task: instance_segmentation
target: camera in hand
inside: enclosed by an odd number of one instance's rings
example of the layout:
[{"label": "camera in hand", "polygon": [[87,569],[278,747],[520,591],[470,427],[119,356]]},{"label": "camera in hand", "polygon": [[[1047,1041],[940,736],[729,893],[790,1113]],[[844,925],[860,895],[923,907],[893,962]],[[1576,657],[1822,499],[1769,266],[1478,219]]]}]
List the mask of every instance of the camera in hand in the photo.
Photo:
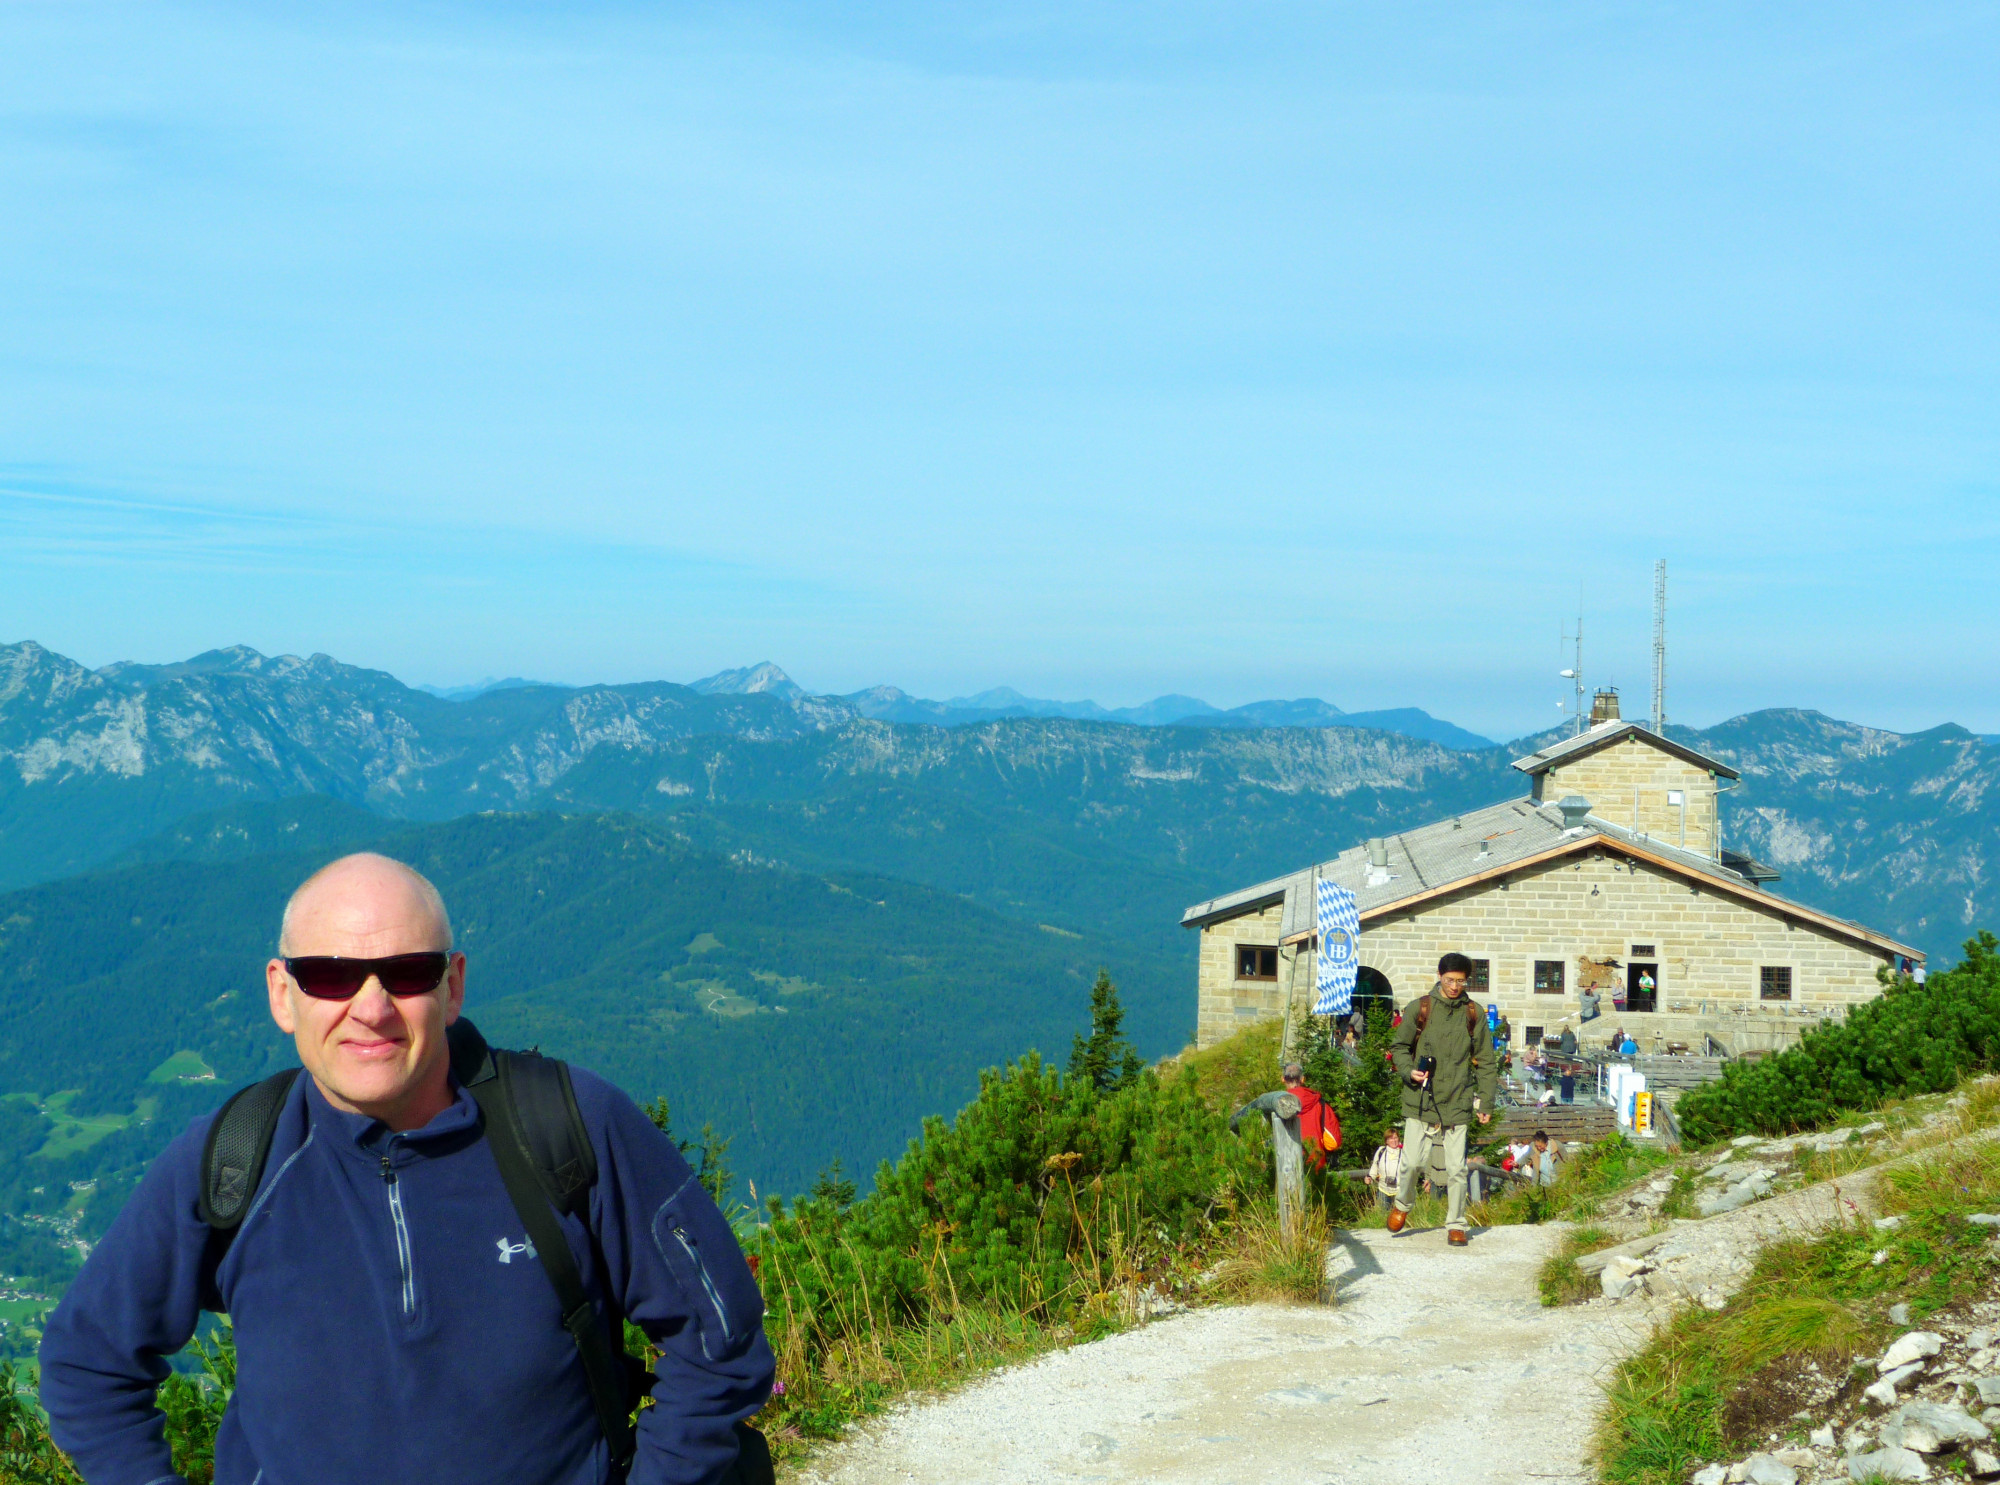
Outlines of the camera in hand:
[{"label": "camera in hand", "polygon": [[1436,1063],[1435,1056],[1421,1056],[1417,1059],[1416,1068],[1418,1073],[1427,1075],[1435,1071]]}]

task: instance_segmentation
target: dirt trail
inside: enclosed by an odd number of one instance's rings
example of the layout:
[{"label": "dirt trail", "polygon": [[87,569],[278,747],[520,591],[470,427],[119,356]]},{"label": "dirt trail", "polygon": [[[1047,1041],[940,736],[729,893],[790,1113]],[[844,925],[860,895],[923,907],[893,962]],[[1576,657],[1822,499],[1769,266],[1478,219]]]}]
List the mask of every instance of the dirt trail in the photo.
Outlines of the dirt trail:
[{"label": "dirt trail", "polygon": [[1341,1232],[1332,1260],[1341,1291],[1338,1308],[1258,1306],[1203,1309],[1002,1373],[946,1398],[907,1405],[827,1451],[798,1478],[830,1485],[899,1481],[978,1485],[1050,1481],[1154,1482],[1370,1482],[1375,1485],[1472,1485],[1589,1479],[1584,1457],[1605,1365],[1644,1340],[1651,1318],[1640,1305],[1581,1312],[1545,1309],[1538,1302],[1535,1273],[1559,1234],[1553,1227],[1501,1227],[1477,1231],[1466,1250],[1447,1250],[1442,1230]]},{"label": "dirt trail", "polygon": [[[1338,1308],[1262,1306],[1201,1309],[995,1375],[948,1397],[907,1403],[825,1451],[795,1478],[813,1485],[1017,1485],[1047,1481],[1271,1485],[1356,1481],[1374,1485],[1525,1485],[1595,1478],[1585,1456],[1610,1365],[1644,1345],[1657,1319],[1688,1299],[1732,1293],[1764,1243],[1874,1213],[1874,1189],[1881,1170],[1957,1141],[1943,1141],[1859,1171],[1700,1221],[1680,1222],[1650,1255],[1662,1273],[1661,1292],[1550,1310],[1539,1305],[1537,1270],[1562,1236],[1562,1224],[1478,1229],[1467,1250],[1448,1250],[1442,1231],[1341,1231],[1328,1261],[1340,1287]],[[2000,1138],[1992,1129],[1965,1138]]]}]

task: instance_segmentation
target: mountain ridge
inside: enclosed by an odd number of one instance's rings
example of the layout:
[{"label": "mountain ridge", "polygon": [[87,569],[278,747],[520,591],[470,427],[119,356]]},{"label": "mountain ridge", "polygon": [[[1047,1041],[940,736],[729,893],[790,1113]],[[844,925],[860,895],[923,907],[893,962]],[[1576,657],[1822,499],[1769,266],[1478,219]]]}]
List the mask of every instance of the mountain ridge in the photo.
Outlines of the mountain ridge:
[{"label": "mountain ridge", "polygon": [[[91,671],[34,644],[0,648],[0,889],[93,869],[187,816],[247,802],[321,793],[387,816],[422,821],[497,809],[625,810],[671,817],[718,846],[821,867],[871,870],[964,893],[1014,916],[1064,911],[1077,924],[1170,959],[1178,909],[1356,843],[1524,792],[1509,749],[1459,750],[1389,732],[1353,728],[1143,727],[1061,718],[1001,718],[949,728],[871,720],[836,698],[700,692],[672,684],[496,690],[470,702],[448,702],[322,655],[305,659],[216,650],[177,666]],[[1726,796],[1725,840],[1786,872],[1777,892],[1942,952],[2000,909],[2000,754],[1960,727],[1902,735],[1789,708],[1669,733],[1744,770],[1743,782]],[[1565,729],[1514,743],[1523,753]]]},{"label": "mountain ridge", "polygon": [[[1007,685],[942,701],[916,697],[896,686],[884,684],[845,694],[828,693],[820,699],[845,703],[871,719],[919,725],[958,726],[1008,718],[1051,717],[1146,726],[1230,727],[1347,725],[1400,733],[1469,751],[1501,745],[1412,706],[1351,714],[1318,698],[1260,701],[1225,710],[1190,695],[1166,694],[1132,707],[1106,708],[1091,700],[1065,701],[1030,697]],[[770,694],[798,700],[813,696],[773,662],[725,670],[685,684],[702,695]],[[499,689],[550,685],[516,677],[451,688],[422,685],[414,689],[450,701],[470,701]]]}]

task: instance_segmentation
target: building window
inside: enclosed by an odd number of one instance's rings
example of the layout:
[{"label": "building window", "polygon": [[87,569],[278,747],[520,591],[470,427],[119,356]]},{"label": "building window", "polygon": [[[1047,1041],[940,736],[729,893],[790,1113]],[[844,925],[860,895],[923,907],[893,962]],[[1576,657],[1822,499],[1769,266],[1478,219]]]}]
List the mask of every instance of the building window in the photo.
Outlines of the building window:
[{"label": "building window", "polygon": [[1630,957],[1640,959],[1651,959],[1655,957],[1657,952],[1655,946],[1651,944],[1632,944]]},{"label": "building window", "polygon": [[1241,980],[1260,980],[1275,981],[1278,973],[1278,951],[1276,947],[1237,945],[1237,978]]},{"label": "building window", "polygon": [[1477,994],[1488,994],[1491,988],[1490,960],[1483,958],[1471,959],[1472,970],[1468,980],[1468,991]]},{"label": "building window", "polygon": [[1565,990],[1565,962],[1559,959],[1534,961],[1533,980],[1533,993],[1561,995]]},{"label": "building window", "polygon": [[1531,1025],[1526,1028],[1524,1046],[1531,1047],[1539,1046],[1543,1042],[1544,1028],[1538,1025]]},{"label": "building window", "polygon": [[1766,1001],[1790,1001],[1792,997],[1792,968],[1788,966],[1767,966],[1760,967],[1759,980],[1760,999]]}]

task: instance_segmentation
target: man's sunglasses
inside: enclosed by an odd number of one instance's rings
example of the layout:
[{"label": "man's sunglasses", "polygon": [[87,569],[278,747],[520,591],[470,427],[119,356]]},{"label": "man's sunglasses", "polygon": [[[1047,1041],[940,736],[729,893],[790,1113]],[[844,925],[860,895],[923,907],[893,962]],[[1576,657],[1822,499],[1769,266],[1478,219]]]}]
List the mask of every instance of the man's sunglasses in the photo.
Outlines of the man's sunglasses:
[{"label": "man's sunglasses", "polygon": [[351,999],[371,976],[378,978],[390,996],[407,997],[425,994],[437,988],[444,978],[452,956],[445,952],[419,952],[374,959],[327,956],[287,957],[281,962],[303,993],[314,998],[337,1000]]}]

